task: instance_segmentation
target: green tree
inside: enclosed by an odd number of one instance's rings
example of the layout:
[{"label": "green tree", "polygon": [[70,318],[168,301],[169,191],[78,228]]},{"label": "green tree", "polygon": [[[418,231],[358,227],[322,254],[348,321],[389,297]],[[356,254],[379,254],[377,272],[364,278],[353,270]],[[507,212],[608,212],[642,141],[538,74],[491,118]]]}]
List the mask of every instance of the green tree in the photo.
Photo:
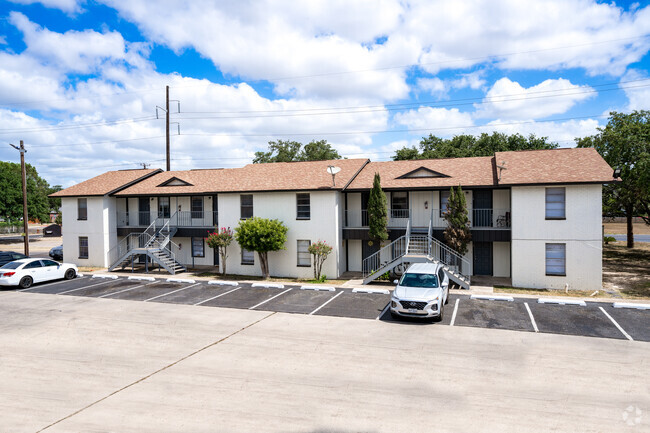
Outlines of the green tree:
[{"label": "green tree", "polygon": [[627,248],[634,248],[633,216],[638,215],[642,217],[646,224],[650,224],[650,111],[642,110],[627,114],[615,112],[610,112],[608,123],[604,128],[598,128],[598,133],[593,136],[576,139],[578,147],[594,147],[611,167],[621,169],[621,182],[605,185],[603,192],[603,212],[607,215],[622,215],[626,217],[627,223]]},{"label": "green tree", "polygon": [[448,225],[444,232],[444,236],[448,246],[456,251],[462,256],[467,252],[469,243],[471,240],[471,230],[470,232],[468,213],[465,197],[460,185],[457,189],[451,188],[447,209],[443,214],[445,220],[447,221]]},{"label": "green tree", "polygon": [[301,142],[291,141],[280,140],[269,142],[269,147],[267,152],[257,151],[252,163],[265,163],[284,162],[307,161],[342,159],[341,155],[325,140],[314,140],[303,146]]},{"label": "green tree", "polygon": [[220,256],[221,269],[222,275],[226,275],[227,248],[231,244],[234,237],[232,230],[230,228],[222,227],[220,231],[209,232],[206,241],[209,247],[213,249],[217,249]]},{"label": "green tree", "polygon": [[379,241],[388,239],[387,224],[387,202],[386,197],[381,187],[380,177],[379,173],[375,173],[372,188],[369,195],[368,206],[367,210],[369,223],[369,236],[371,240]]},{"label": "green tree", "polygon": [[309,245],[308,249],[309,253],[313,255],[314,259],[314,278],[318,281],[321,277],[322,265],[332,251],[332,247],[325,242],[319,240],[318,242]]},{"label": "green tree", "polygon": [[[0,217],[10,221],[16,221],[23,217],[22,182],[21,168],[20,164],[0,161]],[[49,198],[48,195],[60,189],[60,186],[50,187],[47,181],[39,176],[36,169],[31,164],[26,164],[27,196],[29,219],[37,219],[42,222],[49,221],[49,212],[52,210],[58,210],[60,206],[60,199]]]},{"label": "green tree", "polygon": [[455,158],[466,157],[491,156],[496,152],[522,150],[549,149],[558,148],[557,143],[548,142],[547,137],[538,137],[532,134],[526,137],[520,134],[509,135],[496,132],[490,134],[484,133],[477,137],[465,134],[457,135],[449,139],[444,139],[431,134],[427,137],[423,137],[419,145],[419,150],[414,147],[405,147],[396,151],[393,160],[421,159]]},{"label": "green tree", "polygon": [[268,219],[257,217],[252,218],[240,221],[239,225],[235,230],[235,238],[241,247],[249,251],[256,251],[259,257],[262,274],[265,279],[269,278],[269,273],[268,252],[285,249],[288,228],[280,221],[276,219]]}]

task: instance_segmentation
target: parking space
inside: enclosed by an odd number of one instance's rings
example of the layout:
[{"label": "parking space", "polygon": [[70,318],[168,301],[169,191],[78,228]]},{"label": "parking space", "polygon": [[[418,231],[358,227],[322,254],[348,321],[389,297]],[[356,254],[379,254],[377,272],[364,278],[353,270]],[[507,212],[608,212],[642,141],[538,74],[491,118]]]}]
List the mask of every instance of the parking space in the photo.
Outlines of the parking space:
[{"label": "parking space", "polygon": [[487,328],[512,330],[533,332],[534,328],[523,301],[521,300],[512,301],[471,299],[467,297],[460,302],[455,321],[455,326],[465,326]]},{"label": "parking space", "polygon": [[[391,295],[384,293],[364,293],[342,288],[330,290],[304,290],[294,285],[280,285],[276,287],[255,287],[248,283],[226,283],[222,285],[210,284],[206,281],[187,281],[169,282],[163,279],[150,280],[119,278],[92,278],[85,276],[70,280],[62,280],[36,285],[22,292],[31,293],[52,294],[192,305],[210,307],[220,307],[366,319],[377,319],[398,324],[429,324],[430,321],[417,318],[392,318],[388,310]],[[536,299],[516,298],[511,301],[497,300],[471,299],[469,295],[452,294],[448,303],[444,308],[444,319],[436,325],[486,328],[620,339],[629,339],[650,342],[650,310],[614,308],[611,303],[587,302],[582,306],[576,305],[540,304]]]},{"label": "parking space", "polygon": [[636,341],[641,341],[650,342],[650,310],[642,310],[623,308],[614,308],[610,303],[602,306],[605,311]]},{"label": "parking space", "polygon": [[529,306],[534,317],[540,332],[560,334],[622,339],[626,338],[602,311],[598,307],[603,304],[597,303],[589,303],[585,306],[548,304],[542,304],[535,302],[530,302]]},{"label": "parking space", "polygon": [[292,313],[298,313],[309,314],[336,296],[341,293],[342,289],[331,291],[325,291],[303,290],[296,288],[261,305],[256,309],[261,310],[281,312]]},{"label": "parking space", "polygon": [[333,297],[330,301],[313,314],[328,316],[347,317],[371,319],[377,319],[383,313],[390,299],[390,295],[378,293],[353,293],[350,289],[345,289],[339,296]]}]

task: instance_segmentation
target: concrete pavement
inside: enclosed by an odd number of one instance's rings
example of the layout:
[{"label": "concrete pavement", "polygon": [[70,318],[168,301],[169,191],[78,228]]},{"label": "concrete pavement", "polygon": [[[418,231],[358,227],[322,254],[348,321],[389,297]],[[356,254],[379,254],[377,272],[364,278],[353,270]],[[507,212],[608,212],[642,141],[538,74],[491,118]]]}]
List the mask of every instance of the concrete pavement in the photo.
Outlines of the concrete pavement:
[{"label": "concrete pavement", "polygon": [[280,431],[285,432],[421,431],[534,432],[558,431],[607,432],[648,430],[650,423],[650,343],[461,327],[438,326],[228,309],[0,291],[0,362],[3,379],[0,383],[0,431],[27,432],[131,431],[148,432]]}]

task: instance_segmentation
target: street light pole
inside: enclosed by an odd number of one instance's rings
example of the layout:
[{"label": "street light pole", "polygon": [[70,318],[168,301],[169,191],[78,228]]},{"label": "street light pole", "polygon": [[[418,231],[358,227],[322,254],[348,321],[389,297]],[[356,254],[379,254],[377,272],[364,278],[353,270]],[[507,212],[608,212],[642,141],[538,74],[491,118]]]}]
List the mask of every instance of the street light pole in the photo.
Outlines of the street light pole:
[{"label": "street light pole", "polygon": [[23,140],[20,140],[20,147],[10,144],[11,146],[20,151],[21,165],[22,181],[23,203],[23,215],[24,237],[24,254],[29,257],[29,244],[28,221],[27,199],[26,178],[25,159],[24,155],[26,151],[24,147]]}]

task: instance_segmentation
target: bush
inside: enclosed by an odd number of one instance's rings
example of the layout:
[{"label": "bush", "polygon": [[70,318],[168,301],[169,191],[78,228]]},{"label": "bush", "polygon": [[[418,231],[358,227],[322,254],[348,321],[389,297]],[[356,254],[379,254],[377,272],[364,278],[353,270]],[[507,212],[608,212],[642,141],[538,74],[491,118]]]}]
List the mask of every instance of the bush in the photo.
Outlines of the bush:
[{"label": "bush", "polygon": [[603,239],[605,244],[607,245],[607,244],[616,242],[616,239],[614,237],[610,236],[605,236]]}]

